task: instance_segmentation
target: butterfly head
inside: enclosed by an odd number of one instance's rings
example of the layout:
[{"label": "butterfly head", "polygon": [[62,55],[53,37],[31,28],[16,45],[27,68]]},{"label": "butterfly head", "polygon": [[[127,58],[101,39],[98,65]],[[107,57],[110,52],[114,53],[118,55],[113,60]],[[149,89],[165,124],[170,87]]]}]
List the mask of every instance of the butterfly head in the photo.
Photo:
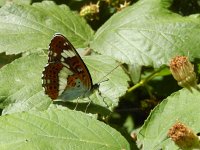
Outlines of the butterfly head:
[{"label": "butterfly head", "polygon": [[100,83],[97,83],[92,86],[92,90],[99,90]]}]

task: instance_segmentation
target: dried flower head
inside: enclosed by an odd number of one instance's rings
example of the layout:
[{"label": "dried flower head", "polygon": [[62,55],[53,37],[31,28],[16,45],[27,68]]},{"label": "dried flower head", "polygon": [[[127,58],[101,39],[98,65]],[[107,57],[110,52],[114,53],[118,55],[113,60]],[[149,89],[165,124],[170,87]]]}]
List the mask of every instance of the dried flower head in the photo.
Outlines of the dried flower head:
[{"label": "dried flower head", "polygon": [[125,8],[129,6],[130,6],[131,2],[131,0],[105,0],[106,3],[110,6],[115,8],[116,9],[118,10],[116,11],[120,11]]},{"label": "dried flower head", "polygon": [[176,56],[178,57],[173,58],[170,63],[170,69],[173,76],[177,81],[179,86],[187,88],[190,90],[191,90],[191,87],[195,88],[199,88],[197,86],[197,82],[196,75],[194,71],[194,65],[190,63],[190,62],[186,56]]},{"label": "dried flower head", "polygon": [[120,11],[125,8],[129,6],[130,4],[130,2],[125,1],[122,5],[121,3],[119,8],[116,9],[119,11]]},{"label": "dried flower head", "polygon": [[178,122],[172,126],[169,130],[168,133],[168,137],[170,137],[175,143],[178,147],[184,150],[192,149],[197,148],[199,149],[200,147],[200,142],[198,137],[193,131],[183,124],[179,122]]},{"label": "dried flower head", "polygon": [[86,18],[86,19],[91,21],[96,20],[98,20],[99,16],[98,17],[99,11],[99,2],[98,0],[97,4],[94,4],[90,3],[90,5],[87,5],[82,7],[80,12],[80,16],[82,16]]}]

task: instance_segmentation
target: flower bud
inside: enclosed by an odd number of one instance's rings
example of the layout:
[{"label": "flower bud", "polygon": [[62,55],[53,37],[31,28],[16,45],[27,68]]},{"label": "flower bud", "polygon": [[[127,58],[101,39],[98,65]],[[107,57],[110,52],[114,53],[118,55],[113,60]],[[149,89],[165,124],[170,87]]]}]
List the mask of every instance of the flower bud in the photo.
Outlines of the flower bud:
[{"label": "flower bud", "polygon": [[190,63],[187,57],[185,56],[178,56],[174,58],[173,58],[170,63],[170,70],[173,76],[177,81],[179,86],[184,87],[190,90],[191,90],[191,87],[198,89],[197,85],[197,81],[195,72],[194,71],[194,65]]}]

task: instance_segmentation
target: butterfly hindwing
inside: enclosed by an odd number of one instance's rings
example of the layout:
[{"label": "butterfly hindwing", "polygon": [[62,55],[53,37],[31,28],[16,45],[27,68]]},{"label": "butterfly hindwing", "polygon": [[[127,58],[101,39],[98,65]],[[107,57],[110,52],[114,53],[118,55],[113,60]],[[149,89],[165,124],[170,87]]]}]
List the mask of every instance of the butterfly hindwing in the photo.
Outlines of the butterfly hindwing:
[{"label": "butterfly hindwing", "polygon": [[52,99],[56,99],[58,97],[59,93],[59,78],[58,73],[63,69],[63,65],[60,63],[51,63],[46,65],[44,71],[43,70],[43,75],[42,80],[43,78],[43,83],[42,87],[43,86],[45,90],[45,94],[50,95],[48,96]]},{"label": "butterfly hindwing", "polygon": [[92,85],[92,80],[89,72],[86,66],[73,46],[64,36],[60,34],[56,34],[51,41],[50,45],[49,46],[49,52],[48,57],[49,55],[48,63],[45,68],[43,72],[43,86],[45,90],[45,93],[53,100],[59,98],[57,97],[61,97],[67,100],[68,99],[73,99],[78,97],[83,96],[89,91],[92,89],[93,83]]}]

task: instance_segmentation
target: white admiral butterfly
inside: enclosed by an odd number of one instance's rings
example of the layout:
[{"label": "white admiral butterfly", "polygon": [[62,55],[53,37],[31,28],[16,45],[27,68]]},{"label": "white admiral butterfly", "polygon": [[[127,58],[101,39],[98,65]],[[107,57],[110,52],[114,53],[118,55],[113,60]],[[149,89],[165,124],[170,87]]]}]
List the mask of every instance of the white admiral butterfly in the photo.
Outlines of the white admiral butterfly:
[{"label": "white admiral butterfly", "polygon": [[55,34],[49,46],[48,62],[44,69],[42,78],[43,82],[42,86],[45,90],[45,94],[46,94],[53,100],[60,98],[61,99],[65,100],[69,100],[76,99],[76,98],[89,96],[89,95],[93,90],[98,88],[99,84],[93,84],[91,76],[87,67],[79,55],[76,50],[66,37],[60,34]]}]

